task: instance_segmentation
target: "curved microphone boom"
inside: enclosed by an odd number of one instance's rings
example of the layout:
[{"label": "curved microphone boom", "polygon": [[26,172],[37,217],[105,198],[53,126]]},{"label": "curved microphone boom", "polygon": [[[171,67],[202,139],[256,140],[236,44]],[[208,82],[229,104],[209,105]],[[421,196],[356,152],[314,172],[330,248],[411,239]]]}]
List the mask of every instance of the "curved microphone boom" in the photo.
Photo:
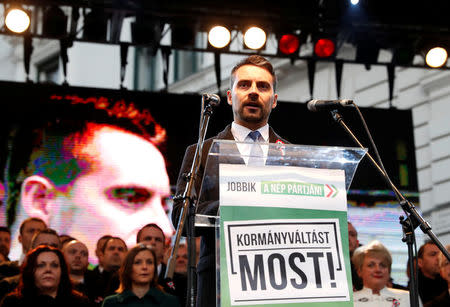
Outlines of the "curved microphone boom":
[{"label": "curved microphone boom", "polygon": [[345,107],[353,104],[353,100],[347,99],[342,99],[340,100],[311,100],[307,103],[307,107],[309,111],[316,112],[324,110],[327,111],[333,110],[337,109],[341,107]]},{"label": "curved microphone boom", "polygon": [[202,96],[205,102],[210,104],[212,106],[218,106],[220,103],[220,97],[216,94],[211,94],[203,93]]}]

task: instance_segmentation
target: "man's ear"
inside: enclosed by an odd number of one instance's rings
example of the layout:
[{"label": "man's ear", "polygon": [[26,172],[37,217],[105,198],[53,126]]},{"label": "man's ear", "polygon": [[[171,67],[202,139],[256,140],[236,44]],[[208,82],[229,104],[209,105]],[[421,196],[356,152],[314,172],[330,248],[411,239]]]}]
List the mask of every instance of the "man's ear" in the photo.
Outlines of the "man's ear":
[{"label": "man's ear", "polygon": [[418,258],[418,262],[417,263],[419,268],[422,268],[423,264],[423,259],[422,258]]},{"label": "man's ear", "polygon": [[276,94],[274,94],[274,99],[272,105],[272,109],[274,109],[277,105],[277,101],[278,95]]},{"label": "man's ear", "polygon": [[227,103],[230,105],[232,105],[232,95],[231,90],[228,90],[227,93]]},{"label": "man's ear", "polygon": [[40,218],[48,225],[51,215],[51,208],[50,203],[54,197],[54,186],[47,178],[37,175],[33,175],[26,178],[22,185],[21,192],[21,204],[24,210],[28,216],[32,217],[36,217]]}]

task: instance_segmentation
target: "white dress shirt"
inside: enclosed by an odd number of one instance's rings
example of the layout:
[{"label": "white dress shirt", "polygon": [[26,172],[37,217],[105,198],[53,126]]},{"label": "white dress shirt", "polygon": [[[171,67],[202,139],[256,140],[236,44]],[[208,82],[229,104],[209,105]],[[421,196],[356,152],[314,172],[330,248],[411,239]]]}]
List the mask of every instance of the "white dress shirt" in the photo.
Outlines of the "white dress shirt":
[{"label": "white dress shirt", "polygon": [[[249,157],[251,150],[253,141],[248,135],[252,130],[245,127],[234,122],[232,122],[231,127],[231,132],[236,142],[251,142],[248,144],[244,144],[238,143],[237,146],[240,153],[246,164],[248,164]],[[260,143],[269,143],[269,125],[267,124],[257,130],[261,135],[264,140],[265,141]],[[266,161],[268,150],[268,146],[261,146],[264,156],[264,162]]]}]

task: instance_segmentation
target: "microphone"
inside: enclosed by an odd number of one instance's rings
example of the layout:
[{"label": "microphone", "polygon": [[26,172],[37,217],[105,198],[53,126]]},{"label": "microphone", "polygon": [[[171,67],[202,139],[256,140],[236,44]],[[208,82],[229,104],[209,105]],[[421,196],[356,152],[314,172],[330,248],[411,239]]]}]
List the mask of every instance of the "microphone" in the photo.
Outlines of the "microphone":
[{"label": "microphone", "polygon": [[307,107],[309,111],[316,112],[324,110],[332,110],[347,106],[353,104],[353,100],[347,99],[343,99],[339,100],[311,100],[307,103]]},{"label": "microphone", "polygon": [[210,104],[210,105],[214,107],[219,105],[220,103],[220,97],[216,94],[211,94],[203,93],[202,96],[205,102]]}]

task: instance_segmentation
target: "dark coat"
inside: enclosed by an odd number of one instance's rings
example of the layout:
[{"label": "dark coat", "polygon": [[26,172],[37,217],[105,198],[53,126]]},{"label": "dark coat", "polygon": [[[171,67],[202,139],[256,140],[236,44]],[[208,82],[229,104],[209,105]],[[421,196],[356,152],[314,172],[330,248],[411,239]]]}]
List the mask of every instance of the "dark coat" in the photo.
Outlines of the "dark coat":
[{"label": "dark coat", "polygon": [[2,307],[24,307],[35,306],[58,307],[90,307],[91,305],[87,298],[79,294],[73,294],[68,297],[57,296],[56,298],[46,295],[35,295],[30,297],[24,296],[20,296],[15,293],[13,293],[6,296],[3,300],[0,305]]},{"label": "dark coat", "polygon": [[[215,232],[213,228],[204,227],[202,230],[196,228],[196,235],[202,237],[201,241],[200,256],[197,266],[197,287],[198,291],[197,300],[197,306],[206,307],[215,306],[216,299],[215,290],[216,281],[215,272]],[[225,129],[216,136],[212,138],[205,140],[202,151],[202,157],[196,182],[194,188],[196,195],[200,194],[201,185],[203,180],[203,185],[212,185],[202,196],[197,206],[197,213],[207,215],[217,216],[219,194],[217,182],[218,178],[218,163],[214,163],[217,169],[209,172],[211,178],[204,178],[207,159],[210,148],[214,140],[218,139],[227,140],[234,140],[231,130],[231,125],[228,125]],[[196,143],[189,146],[186,150],[177,183],[176,191],[176,195],[183,194],[186,184],[183,175],[189,172],[192,164],[196,148]],[[176,228],[183,202],[179,201],[174,203],[172,215],[172,220]],[[289,143],[274,132],[272,128],[269,128],[269,143],[275,143],[278,141],[285,143]],[[242,158],[238,157],[236,159],[243,162]]]},{"label": "dark coat", "polygon": [[86,292],[90,300],[100,305],[104,298],[115,293],[118,288],[120,284],[118,272],[109,272],[104,269],[101,273],[98,266],[89,274],[89,279],[85,281],[87,281],[87,287]]},{"label": "dark coat", "polygon": [[432,300],[425,304],[424,307],[446,307],[450,306],[450,297],[449,290],[447,289],[440,295],[436,297]]},{"label": "dark coat", "polygon": [[447,283],[440,275],[437,275],[435,279],[427,278],[422,272],[420,268],[418,271],[418,286],[419,294],[423,304],[425,304],[441,294],[444,291],[448,290]]},{"label": "dark coat", "polygon": [[123,306],[132,307],[136,306],[159,307],[178,307],[180,306],[177,298],[176,297],[162,292],[155,288],[151,288],[142,298],[138,298],[131,290],[127,290],[119,294],[108,296],[103,302],[102,307],[116,307]]}]

